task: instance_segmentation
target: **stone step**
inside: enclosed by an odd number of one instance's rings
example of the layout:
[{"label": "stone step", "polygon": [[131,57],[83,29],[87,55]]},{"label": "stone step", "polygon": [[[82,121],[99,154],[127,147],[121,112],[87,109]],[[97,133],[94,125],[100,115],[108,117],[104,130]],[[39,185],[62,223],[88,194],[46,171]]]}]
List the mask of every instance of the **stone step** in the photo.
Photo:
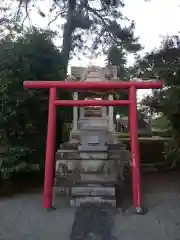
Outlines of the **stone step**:
[{"label": "stone step", "polygon": [[93,153],[89,152],[85,153],[87,152],[80,152],[80,158],[84,160],[88,160],[92,159],[95,160],[105,160],[109,157],[108,156],[107,152],[100,152],[96,153],[98,152],[91,152]]},{"label": "stone step", "polygon": [[123,150],[127,149],[126,148],[126,145],[124,144],[118,143],[116,144],[107,144],[108,150],[109,151]]},{"label": "stone step", "polygon": [[78,146],[78,143],[64,142],[66,143],[64,143],[60,145],[60,149],[72,150],[76,150]]},{"label": "stone step", "polygon": [[68,160],[107,160],[108,158],[108,154],[105,150],[105,152],[79,152],[75,151],[77,152],[73,152],[61,151],[63,152],[58,151],[57,153],[56,151],[56,159],[58,160],[63,159],[63,160],[67,159]]},{"label": "stone step", "polygon": [[97,126],[93,125],[95,126],[86,126],[80,127],[80,130],[79,130],[81,134],[87,133],[88,134],[92,134],[97,132],[98,133],[105,133],[105,134],[109,132],[109,128],[108,130],[109,126],[107,125],[108,126],[103,126],[99,127],[101,126]]},{"label": "stone step", "polygon": [[76,135],[76,136],[80,137],[82,133],[83,134],[87,133],[90,134],[98,133],[103,134],[101,133],[105,134],[103,133],[107,134],[111,134],[111,133],[108,128],[107,128],[103,126],[97,128],[97,127],[92,126],[88,126],[77,130]]},{"label": "stone step", "polygon": [[118,151],[112,151],[114,152],[110,151],[108,153],[108,159],[120,159],[124,160],[132,158],[131,157],[131,153],[127,150],[122,150]]},{"label": "stone step", "polygon": [[[79,153],[79,150],[78,149],[74,150],[68,149],[59,149],[56,154],[67,153]],[[88,150],[90,149],[85,150],[81,149],[80,153],[81,152],[87,153],[85,152],[90,153],[96,153],[97,151],[93,149]],[[104,153],[107,153],[107,150],[101,150],[99,149],[98,153],[102,153],[100,152]]]},{"label": "stone step", "polygon": [[96,152],[101,153],[107,153],[107,148],[102,149],[102,147],[97,148],[99,147],[95,148],[94,146],[91,146],[87,148],[81,147],[79,148],[79,152],[84,153],[82,152],[87,153],[98,153]]},{"label": "stone step", "polygon": [[81,181],[75,181],[77,182],[73,185],[72,186],[80,187],[81,186],[91,186],[95,185],[98,186],[96,185],[103,187],[111,187],[115,185],[117,181],[115,180],[109,180],[105,181],[104,179],[104,181],[94,180],[88,181],[85,180]]},{"label": "stone step", "polygon": [[57,151],[55,156],[56,160],[67,160],[65,159],[72,160],[79,160],[80,158],[79,152],[77,151],[69,151],[71,152],[65,151],[60,151],[62,150],[58,151],[60,150]]},{"label": "stone step", "polygon": [[55,184],[56,187],[84,187],[94,185],[104,187],[110,187],[114,186],[117,182],[117,180],[109,180],[111,181],[107,180],[108,181],[102,180],[104,181],[100,180],[80,180],[73,183],[70,183],[65,181],[64,183],[64,181],[60,181]]},{"label": "stone step", "polygon": [[72,150],[74,149],[59,149],[56,153],[56,154],[67,153],[77,153],[78,152],[78,148],[76,149]]},{"label": "stone step", "polygon": [[124,163],[116,163],[115,161],[109,160],[111,161],[93,160],[75,160],[77,161],[69,160],[70,161],[64,160],[57,160],[56,163],[56,176],[67,176],[68,180],[69,179],[75,180],[78,176],[81,180],[94,180],[109,181],[114,180],[115,176],[113,176],[117,169],[118,167],[120,172]]},{"label": "stone step", "polygon": [[91,159],[69,160],[61,159],[56,161],[56,167],[57,169],[60,164],[66,165],[69,170],[72,171],[73,171],[75,167],[76,169],[78,166],[80,170],[81,168],[81,172],[98,172],[103,169],[107,166],[107,167],[114,164],[113,163],[111,159],[109,162],[105,159],[98,159],[100,160],[94,159],[89,160]]},{"label": "stone step", "polygon": [[[112,160],[109,164],[107,161],[101,160],[89,160],[85,159],[87,160],[80,160],[79,163],[79,172],[82,173],[95,173],[93,174],[105,173],[108,166],[109,167],[110,167],[110,163],[112,163],[111,165],[113,164]],[[73,172],[73,165],[69,165],[71,168]],[[71,161],[72,164],[76,162],[72,161]]]},{"label": "stone step", "polygon": [[[120,159],[120,156],[112,156],[108,158],[110,159],[95,158],[83,159],[77,156],[78,157],[73,157],[69,156],[61,157],[60,155],[56,155],[56,161],[59,161],[57,162],[62,161],[64,164],[64,162],[75,161],[100,161],[104,160],[107,161],[105,160],[110,161],[116,161]],[[123,163],[128,161],[128,163],[131,158],[128,154],[127,156],[129,157],[124,159],[123,158]]]},{"label": "stone step", "polygon": [[95,145],[91,144],[90,146],[90,144],[86,145],[83,144],[78,146],[78,150],[81,152],[105,152],[107,151],[107,147],[106,145],[100,146],[102,145]]},{"label": "stone step", "polygon": [[80,174],[81,178],[81,181],[86,181],[86,182],[88,181],[89,183],[93,181],[95,182],[96,181],[103,183],[104,182],[111,181],[115,181],[115,176],[113,175],[108,174],[106,175],[102,173],[96,174],[98,173],[82,173]]},{"label": "stone step", "polygon": [[100,186],[93,184],[95,185],[90,184],[92,185],[82,186],[78,186],[80,187],[75,186],[71,188],[71,195],[74,196],[115,196],[115,191],[114,186],[105,187],[104,185],[104,187]]},{"label": "stone step", "polygon": [[105,198],[107,197],[98,196],[100,197],[96,196],[93,196],[89,197],[78,197],[70,199],[70,206],[73,207],[79,207],[85,204],[87,205],[88,204],[95,204],[97,205],[102,204],[109,204],[111,206],[116,207],[116,201],[115,197],[109,198],[111,197]]},{"label": "stone step", "polygon": [[103,158],[105,159],[99,158],[95,158],[83,159],[79,157],[73,157],[69,156],[61,157],[60,155],[56,155],[56,160],[58,161],[62,161],[60,160],[64,161],[68,161],[66,162],[70,161],[74,161],[72,160],[79,161],[103,161],[101,160],[114,161],[119,160],[119,156],[113,157],[115,158],[110,157],[109,159]]}]

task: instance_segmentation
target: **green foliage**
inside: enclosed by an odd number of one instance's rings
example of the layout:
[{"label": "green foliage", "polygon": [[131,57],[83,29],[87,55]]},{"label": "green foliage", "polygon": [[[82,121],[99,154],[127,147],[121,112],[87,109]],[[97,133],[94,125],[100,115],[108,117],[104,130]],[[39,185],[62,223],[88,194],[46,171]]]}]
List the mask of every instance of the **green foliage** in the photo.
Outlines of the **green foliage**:
[{"label": "green foliage", "polygon": [[[115,45],[111,45],[108,51],[107,59],[107,63],[110,64],[115,65],[117,68],[117,76],[120,80],[129,81],[130,79],[130,74],[129,70],[126,65],[127,63],[127,54],[125,50],[122,46],[118,46],[114,44]],[[114,99],[117,100],[128,100],[129,96],[128,97],[128,92],[127,90],[123,90],[119,92],[114,94]],[[115,109],[115,113],[114,115],[118,114],[123,115],[128,115],[128,106],[118,106],[113,109]]]},{"label": "green foliage", "polygon": [[[10,39],[5,39],[0,42],[0,97],[0,109],[1,107],[0,120],[1,146],[1,169],[9,169],[12,171],[24,168],[26,170],[36,165],[42,169],[44,166],[45,148],[47,125],[48,103],[48,90],[26,89],[23,88],[23,80],[58,80],[62,79],[62,73],[63,61],[62,56],[58,49],[53,45],[52,38],[53,36],[51,32],[33,29],[28,31],[22,36],[18,37],[16,40]],[[57,132],[57,145],[60,140],[62,119],[59,110],[57,116],[58,127]],[[65,116],[70,114],[64,114]]]},{"label": "green foliage", "polygon": [[164,130],[169,128],[169,122],[167,118],[167,116],[166,118],[163,114],[162,116],[156,118],[152,120],[151,126],[154,128],[159,129],[160,129]]},{"label": "green foliage", "polygon": [[29,170],[39,170],[39,163],[32,164],[34,163],[30,162],[30,164],[27,160],[28,157],[31,157],[32,151],[30,148],[23,146],[15,146],[9,147],[8,145],[4,147],[2,145],[1,150],[1,157],[0,168],[3,179],[6,179],[10,177],[13,172],[18,172],[25,169],[26,171]]},{"label": "green foliage", "polygon": [[130,77],[128,69],[126,66],[127,62],[127,58],[125,50],[121,47],[119,47],[115,45],[114,45],[110,47],[108,52],[107,61],[109,63],[116,66],[117,68],[117,75],[120,79],[121,80],[130,80]]},{"label": "green foliage", "polygon": [[119,138],[129,138],[130,137],[130,133],[129,132],[125,133],[127,132],[118,132],[117,135]]},{"label": "green foliage", "polygon": [[[135,66],[136,72],[140,74],[144,79],[150,78],[163,79],[165,87],[161,90],[154,90],[152,96],[149,96],[143,99],[142,103],[144,106],[145,110],[149,111],[152,113],[162,113],[167,119],[172,129],[172,133],[174,138],[174,146],[170,145],[173,153],[175,148],[179,154],[178,148],[180,147],[180,126],[179,122],[180,116],[180,63],[180,40],[179,36],[172,36],[164,39],[160,48],[153,51],[144,56],[144,58],[138,60]],[[180,154],[179,157],[175,160],[180,160]],[[175,155],[172,153],[171,157]],[[167,151],[170,152],[170,150]]]},{"label": "green foliage", "polygon": [[163,113],[170,123],[173,129],[176,133],[180,132],[179,118],[180,110],[179,102],[180,96],[179,85],[180,87],[180,70],[179,66],[180,62],[180,43],[179,45],[180,39],[176,36],[163,40],[162,47],[154,52],[149,54],[137,64],[143,75],[148,76],[153,76],[157,78],[160,78],[164,80],[165,87],[161,90],[153,91],[153,95],[146,98],[142,102],[145,107],[149,108],[153,112],[159,113]]},{"label": "green foliage", "polygon": [[180,150],[178,146],[176,140],[175,142],[173,138],[172,141],[166,142],[164,146],[164,152],[165,162],[167,166],[171,169],[175,169],[180,167],[180,163],[179,159],[180,155]]},{"label": "green foliage", "polygon": [[65,142],[67,142],[68,141],[70,136],[70,132],[72,128],[72,124],[67,122],[66,121],[63,125],[62,135],[63,137],[62,141]]}]

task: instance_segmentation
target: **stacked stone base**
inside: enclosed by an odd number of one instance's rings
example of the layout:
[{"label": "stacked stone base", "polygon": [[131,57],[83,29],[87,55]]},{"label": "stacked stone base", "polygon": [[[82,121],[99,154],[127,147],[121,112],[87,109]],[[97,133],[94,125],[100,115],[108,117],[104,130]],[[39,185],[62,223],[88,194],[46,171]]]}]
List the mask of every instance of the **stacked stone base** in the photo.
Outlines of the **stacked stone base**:
[{"label": "stacked stone base", "polygon": [[[56,153],[56,169],[55,190],[56,194],[61,197],[62,195],[66,196],[69,201],[69,205],[72,207],[78,207],[84,204],[102,204],[107,203],[115,207],[116,205],[115,186],[122,185],[124,164],[129,163],[129,152],[126,150],[124,145],[120,143],[107,145],[107,150],[101,151],[95,147],[92,149],[83,151],[78,148],[78,143],[70,143],[70,142],[62,145],[60,150]],[[61,171],[59,167],[59,166],[61,166]]]},{"label": "stacked stone base", "polygon": [[70,206],[72,207],[76,207],[80,206],[84,204],[102,204],[107,203],[113,205],[111,206],[116,206],[115,193],[115,191],[114,186],[105,186],[98,184],[89,184],[85,186],[81,186],[77,187],[78,186],[72,187],[72,189],[70,202]]}]

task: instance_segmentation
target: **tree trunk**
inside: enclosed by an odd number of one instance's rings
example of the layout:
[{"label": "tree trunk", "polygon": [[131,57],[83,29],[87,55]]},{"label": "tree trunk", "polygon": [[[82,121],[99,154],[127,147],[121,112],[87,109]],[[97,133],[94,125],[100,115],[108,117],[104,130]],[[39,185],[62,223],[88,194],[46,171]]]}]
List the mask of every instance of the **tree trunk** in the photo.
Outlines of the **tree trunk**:
[{"label": "tree trunk", "polygon": [[71,21],[68,21],[67,19],[67,23],[66,23],[64,28],[63,39],[62,52],[61,52],[63,56],[64,67],[63,76],[65,78],[67,74],[68,65],[70,54],[70,52],[72,48],[72,35],[73,31],[71,27]]},{"label": "tree trunk", "polygon": [[72,17],[75,10],[76,4],[76,0],[68,0],[68,8],[67,17],[67,21],[64,27],[63,40],[62,49],[61,53],[63,54],[64,60],[64,78],[66,77],[67,73],[68,64],[70,55],[70,51],[72,50],[72,35],[75,29],[73,26]]}]

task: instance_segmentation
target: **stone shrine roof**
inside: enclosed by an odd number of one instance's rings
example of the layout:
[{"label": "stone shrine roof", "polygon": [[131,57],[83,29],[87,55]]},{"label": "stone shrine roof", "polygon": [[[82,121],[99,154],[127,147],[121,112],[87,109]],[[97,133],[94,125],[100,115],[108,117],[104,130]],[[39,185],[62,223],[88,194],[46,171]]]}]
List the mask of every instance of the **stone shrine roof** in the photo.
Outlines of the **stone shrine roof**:
[{"label": "stone shrine roof", "polygon": [[105,78],[104,74],[100,71],[90,71],[87,75],[85,79],[83,80],[82,78],[82,81],[87,82],[98,82],[107,81]]},{"label": "stone shrine roof", "polygon": [[77,81],[77,80],[89,82],[97,82],[106,81],[117,80],[117,67],[112,65],[110,65],[103,68],[102,68],[98,66],[89,66],[88,68],[78,67],[74,67],[76,66],[71,67],[71,76],[70,76],[65,80],[70,81]]}]

